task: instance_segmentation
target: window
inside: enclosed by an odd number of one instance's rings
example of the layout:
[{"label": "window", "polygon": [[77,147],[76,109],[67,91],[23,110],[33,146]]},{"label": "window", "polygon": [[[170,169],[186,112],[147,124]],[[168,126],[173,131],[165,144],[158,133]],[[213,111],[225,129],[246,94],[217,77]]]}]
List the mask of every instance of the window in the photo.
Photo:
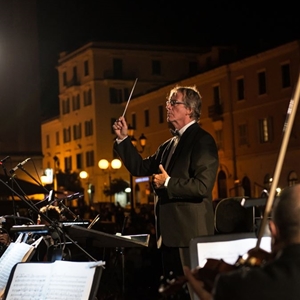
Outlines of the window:
[{"label": "window", "polygon": [[48,135],[46,135],[46,148],[50,148],[50,136]]},{"label": "window", "polygon": [[266,75],[265,71],[260,71],[262,72],[258,72],[258,95],[261,95],[266,94]]},{"label": "window", "polygon": [[158,120],[160,124],[163,123],[164,123],[164,107],[163,105],[159,105],[158,108],[158,114],[159,120]]},{"label": "window", "polygon": [[76,140],[81,138],[81,123],[80,123],[76,125],[73,125],[73,139]]},{"label": "window", "polygon": [[60,145],[60,136],[59,132],[56,132],[56,145]]},{"label": "window", "polygon": [[84,76],[88,76],[89,74],[89,64],[88,60],[85,60],[84,63]]},{"label": "window", "polygon": [[158,60],[153,60],[152,63],[152,75],[161,75],[161,62]]},{"label": "window", "polygon": [[244,100],[244,80],[245,79],[241,78],[237,80],[237,99],[238,101],[243,100]]},{"label": "window", "polygon": [[218,85],[216,86],[214,86],[213,89],[213,93],[214,103],[215,105],[219,105],[221,104],[220,93],[220,86]]},{"label": "window", "polygon": [[92,136],[93,134],[93,121],[92,119],[88,121],[85,121],[85,136]]},{"label": "window", "polygon": [[148,109],[144,111],[145,125],[145,127],[149,127],[150,123],[149,116],[149,110]]},{"label": "window", "polygon": [[79,110],[80,108],[80,94],[76,94],[78,95],[72,97],[72,107],[73,111]]},{"label": "window", "polygon": [[129,97],[130,93],[129,94],[129,89],[128,88],[124,88],[123,92],[124,96],[124,100],[127,101]]},{"label": "window", "polygon": [[264,177],[264,181],[263,181],[264,183],[263,184],[266,190],[267,188],[267,191],[270,187],[272,182],[272,178],[268,172]]},{"label": "window", "polygon": [[223,131],[221,128],[220,130],[216,130],[215,132],[216,136],[216,142],[217,148],[218,150],[223,149]]},{"label": "window", "polygon": [[63,139],[64,143],[70,142],[71,140],[71,130],[69,126],[68,128],[64,128],[63,131]]},{"label": "window", "polygon": [[82,164],[82,153],[78,153],[77,155],[76,153],[76,168],[78,169],[82,169],[83,165]]},{"label": "window", "polygon": [[67,86],[67,74],[65,70],[63,73],[63,86]]},{"label": "window", "polygon": [[84,91],[84,106],[88,106],[92,104],[92,93],[91,89]]},{"label": "window", "polygon": [[77,82],[77,68],[75,65],[73,68],[73,79],[72,77],[73,84],[76,84]]},{"label": "window", "polygon": [[287,64],[283,64],[281,67],[281,74],[282,88],[286,88],[291,86],[290,77],[290,66],[287,62]]},{"label": "window", "polygon": [[86,154],[86,167],[89,167],[94,166],[94,151],[87,151]]},{"label": "window", "polygon": [[113,104],[118,104],[123,102],[122,99],[123,101],[122,93],[122,89],[110,88],[110,103]]},{"label": "window", "polygon": [[264,118],[259,120],[259,133],[260,143],[266,143],[271,141],[272,139],[272,118],[270,117],[268,118]]},{"label": "window", "polygon": [[71,171],[72,169],[72,158],[73,157],[69,156],[64,158],[65,166],[65,172]]},{"label": "window", "polygon": [[134,113],[132,113],[131,118],[132,121],[131,122],[133,129],[136,129],[136,114]]},{"label": "window", "polygon": [[239,146],[246,145],[248,145],[248,129],[246,124],[242,124],[238,126],[238,140]]},{"label": "window", "polygon": [[222,169],[218,174],[217,180],[218,186],[218,194],[219,198],[226,198],[227,196],[227,179],[226,174]]},{"label": "window", "polygon": [[66,114],[70,113],[70,101],[68,97],[67,99],[63,100],[62,103],[62,114]]},{"label": "window", "polygon": [[113,59],[113,74],[114,78],[122,78],[123,74],[123,64],[122,59]]}]

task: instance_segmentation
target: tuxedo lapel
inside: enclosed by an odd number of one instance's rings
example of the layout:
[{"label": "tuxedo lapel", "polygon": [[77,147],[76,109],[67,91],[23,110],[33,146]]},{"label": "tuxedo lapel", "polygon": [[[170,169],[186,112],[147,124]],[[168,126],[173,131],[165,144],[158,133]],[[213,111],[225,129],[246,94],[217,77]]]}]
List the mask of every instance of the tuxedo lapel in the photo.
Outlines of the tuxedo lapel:
[{"label": "tuxedo lapel", "polygon": [[180,159],[180,155],[182,151],[183,147],[192,147],[192,144],[194,140],[196,132],[197,132],[199,125],[196,123],[186,129],[186,130],[182,135],[179,140],[175,150],[170,160],[166,170],[169,171],[173,168],[172,167],[178,158],[179,159]]},{"label": "tuxedo lapel", "polygon": [[174,143],[174,138],[171,138],[168,144],[163,151],[163,152],[161,160],[161,164],[164,166],[166,165],[170,152]]}]

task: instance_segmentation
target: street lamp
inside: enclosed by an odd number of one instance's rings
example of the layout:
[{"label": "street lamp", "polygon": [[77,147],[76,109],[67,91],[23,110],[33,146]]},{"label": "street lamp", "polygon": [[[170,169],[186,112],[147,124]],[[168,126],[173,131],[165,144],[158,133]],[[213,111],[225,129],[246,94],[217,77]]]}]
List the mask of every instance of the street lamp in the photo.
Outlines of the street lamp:
[{"label": "street lamp", "polygon": [[[99,168],[104,172],[107,172],[109,176],[109,187],[111,190],[111,174],[116,172],[116,170],[120,169],[122,165],[121,161],[118,159],[114,159],[110,162],[105,159],[101,159],[98,163]],[[110,202],[112,202],[112,195],[110,195]]]},{"label": "street lamp", "polygon": [[[89,201],[89,205],[92,205],[93,203],[93,195],[91,190],[89,181],[85,184],[89,187],[87,188],[88,189],[84,188],[84,192],[87,192],[88,197]],[[89,176],[89,175],[86,171],[82,171],[79,173],[79,177],[83,180],[88,180]]]},{"label": "street lamp", "polygon": [[[141,147],[141,150],[138,150],[137,147],[137,141],[134,136],[134,129],[129,123],[128,128],[128,135],[131,139],[131,142],[135,148],[136,148],[139,153],[143,153],[147,142],[147,139],[143,133],[141,135],[139,138],[139,143]],[[130,181],[131,193],[130,198],[131,208],[131,212],[135,211],[134,210],[134,204],[133,185],[133,177],[130,172]]]},{"label": "street lamp", "polygon": [[[131,141],[135,148],[136,146],[137,148],[137,141],[135,137],[134,136],[134,129],[129,123],[128,130],[128,135],[131,139]],[[140,153],[143,153],[147,142],[147,139],[143,133],[142,133],[140,137],[139,136],[139,141],[141,148],[142,149],[137,151]]]}]

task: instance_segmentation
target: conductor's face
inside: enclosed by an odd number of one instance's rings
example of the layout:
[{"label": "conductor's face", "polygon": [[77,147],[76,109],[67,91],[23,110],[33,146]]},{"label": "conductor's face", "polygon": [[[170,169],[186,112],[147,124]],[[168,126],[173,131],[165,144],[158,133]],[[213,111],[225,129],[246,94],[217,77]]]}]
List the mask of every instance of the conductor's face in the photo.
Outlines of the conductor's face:
[{"label": "conductor's face", "polygon": [[167,117],[167,121],[172,123],[176,129],[180,129],[190,121],[190,116],[189,118],[190,113],[190,109],[187,108],[185,103],[183,99],[183,95],[182,93],[178,91],[178,92],[171,95],[168,101],[166,101]]}]

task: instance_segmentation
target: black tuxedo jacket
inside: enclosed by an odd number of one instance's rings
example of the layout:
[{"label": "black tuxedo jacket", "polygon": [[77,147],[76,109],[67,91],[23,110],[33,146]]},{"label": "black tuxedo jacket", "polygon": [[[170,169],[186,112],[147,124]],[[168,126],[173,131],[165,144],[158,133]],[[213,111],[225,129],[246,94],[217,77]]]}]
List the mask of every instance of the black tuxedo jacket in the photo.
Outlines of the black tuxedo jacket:
[{"label": "black tuxedo jacket", "polygon": [[[215,181],[219,163],[218,160],[218,151],[214,140],[211,135],[196,123],[188,127],[180,138],[175,151],[166,170],[170,177],[167,188],[154,190],[158,197],[155,210],[156,216],[156,230],[157,236],[162,236],[162,240],[165,245],[169,247],[188,247],[191,239],[195,237],[214,233],[214,216],[212,204],[212,191]],[[171,143],[171,139],[160,145],[156,152],[152,155],[144,159],[140,156],[132,144],[129,137],[119,144],[115,143],[114,148],[123,162],[125,166],[133,176],[150,176],[156,173],[160,173],[159,164],[165,165],[167,157],[168,149]]]}]

